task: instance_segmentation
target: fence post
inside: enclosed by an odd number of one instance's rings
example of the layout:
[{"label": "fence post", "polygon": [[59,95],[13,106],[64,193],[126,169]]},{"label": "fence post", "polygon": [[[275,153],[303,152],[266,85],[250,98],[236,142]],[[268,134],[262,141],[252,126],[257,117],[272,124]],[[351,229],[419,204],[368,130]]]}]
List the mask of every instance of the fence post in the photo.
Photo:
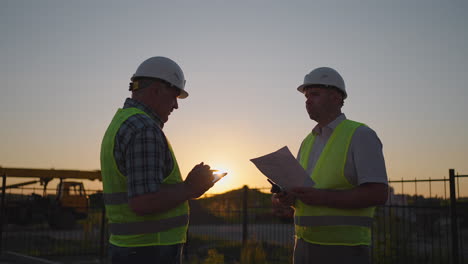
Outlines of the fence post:
[{"label": "fence post", "polygon": [[457,220],[456,203],[455,179],[455,176],[454,169],[449,169],[449,173],[450,193],[450,209],[451,225],[452,247],[452,263],[455,264],[459,264],[459,257],[458,234],[458,224]]},{"label": "fence post", "polygon": [[249,189],[245,184],[243,188],[242,203],[243,212],[242,231],[242,243],[243,247],[246,246],[247,241],[248,239],[248,207],[247,209],[248,203],[248,191]]},{"label": "fence post", "polygon": [[101,213],[102,211],[101,217],[100,244],[100,263],[106,263],[105,260],[105,249],[104,245],[108,243],[105,243],[105,237],[106,219],[106,214],[105,207],[106,206],[102,205],[102,208]]},{"label": "fence post", "polygon": [[5,205],[6,187],[6,175],[5,172],[2,176],[2,193],[0,211],[0,256],[3,252],[3,243],[2,245],[3,237],[3,228],[4,220],[6,212]]}]

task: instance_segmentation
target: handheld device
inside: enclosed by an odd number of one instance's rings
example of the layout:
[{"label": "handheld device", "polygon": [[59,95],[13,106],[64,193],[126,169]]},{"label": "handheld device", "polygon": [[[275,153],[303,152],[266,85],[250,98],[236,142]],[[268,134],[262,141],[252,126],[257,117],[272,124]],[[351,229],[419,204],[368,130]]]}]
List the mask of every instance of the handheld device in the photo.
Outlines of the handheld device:
[{"label": "handheld device", "polygon": [[275,183],[269,179],[267,179],[268,181],[272,186],[271,190],[269,191],[272,193],[278,193],[285,192],[283,188]]},{"label": "handheld device", "polygon": [[212,182],[215,183],[228,174],[227,172],[222,172],[224,173],[213,173],[213,178]]}]

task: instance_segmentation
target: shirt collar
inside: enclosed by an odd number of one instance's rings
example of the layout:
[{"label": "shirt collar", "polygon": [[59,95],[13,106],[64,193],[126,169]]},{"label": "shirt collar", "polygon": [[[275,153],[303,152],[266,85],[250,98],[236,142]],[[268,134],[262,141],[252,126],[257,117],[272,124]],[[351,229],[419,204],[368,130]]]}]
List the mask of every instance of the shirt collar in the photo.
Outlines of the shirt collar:
[{"label": "shirt collar", "polygon": [[343,121],[347,119],[344,113],[341,113],[337,118],[322,128],[319,127],[318,124],[313,128],[312,133],[315,135],[320,135],[325,132],[330,132],[329,134]]},{"label": "shirt collar", "polygon": [[148,106],[141,102],[135,100],[131,98],[127,98],[124,104],[124,109],[127,108],[136,108],[143,111],[151,117],[157,124],[160,128],[163,128],[164,124],[163,123],[157,114],[148,107]]}]

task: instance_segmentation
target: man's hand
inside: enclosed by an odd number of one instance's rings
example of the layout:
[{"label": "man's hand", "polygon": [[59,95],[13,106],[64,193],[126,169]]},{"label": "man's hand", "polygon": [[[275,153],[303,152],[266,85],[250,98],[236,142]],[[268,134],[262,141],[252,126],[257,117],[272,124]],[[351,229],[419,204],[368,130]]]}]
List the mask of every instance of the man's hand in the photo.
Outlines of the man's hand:
[{"label": "man's hand", "polygon": [[160,189],[156,192],[143,194],[135,197],[130,198],[129,203],[130,208],[138,215],[145,215],[155,213],[160,213],[165,212],[173,208],[190,199],[198,198],[214,185],[212,173],[209,166],[202,162],[194,167],[187,177],[184,182],[175,184],[162,184]]},{"label": "man's hand", "polygon": [[191,199],[197,198],[204,194],[204,193],[214,185],[212,172],[209,165],[207,165],[202,162],[202,163],[196,165],[189,173],[187,177],[184,182],[185,185],[188,189],[189,195]]},{"label": "man's hand", "polygon": [[292,194],[288,193],[282,192],[280,193],[276,193],[272,195],[271,199],[273,207],[273,214],[279,217],[284,218],[290,218],[292,217],[294,213],[294,209],[291,207],[293,206],[295,201],[295,197]]},{"label": "man's hand", "polygon": [[271,199],[274,206],[293,206],[295,202],[296,196],[288,192],[279,192],[281,193],[277,193],[273,194]]}]

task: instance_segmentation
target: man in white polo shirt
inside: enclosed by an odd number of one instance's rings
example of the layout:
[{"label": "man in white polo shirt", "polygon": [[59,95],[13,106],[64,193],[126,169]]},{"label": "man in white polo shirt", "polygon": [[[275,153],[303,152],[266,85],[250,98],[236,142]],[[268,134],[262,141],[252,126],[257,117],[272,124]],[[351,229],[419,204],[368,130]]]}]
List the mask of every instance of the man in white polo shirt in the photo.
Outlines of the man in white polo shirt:
[{"label": "man in white polo shirt", "polygon": [[294,263],[370,263],[371,229],[375,206],[384,204],[388,196],[388,183],[381,142],[376,133],[365,124],[348,120],[341,110],[347,95],[344,82],[339,73],[332,68],[322,67],[313,70],[305,76],[304,83],[297,88],[306,98],[306,108],[310,118],[318,123],[302,143],[297,159],[316,184],[312,187],[295,187],[285,193],[275,194],[272,199],[274,205],[281,206],[289,205],[295,208],[295,217],[296,242],[294,252]]}]

